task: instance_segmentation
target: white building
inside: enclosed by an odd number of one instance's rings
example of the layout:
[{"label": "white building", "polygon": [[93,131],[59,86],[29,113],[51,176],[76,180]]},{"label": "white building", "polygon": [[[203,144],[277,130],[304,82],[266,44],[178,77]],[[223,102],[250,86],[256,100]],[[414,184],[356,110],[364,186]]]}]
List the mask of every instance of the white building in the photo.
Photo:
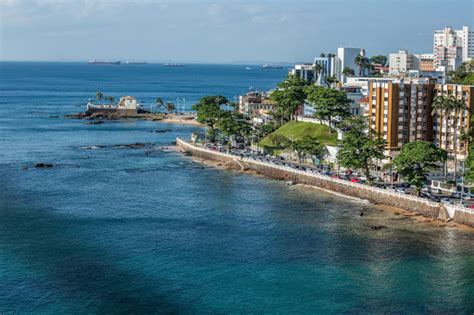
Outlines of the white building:
[{"label": "white building", "polygon": [[365,55],[365,50],[360,48],[347,48],[339,47],[337,53],[337,57],[335,65],[335,69],[336,77],[339,81],[344,83],[347,78],[342,74],[343,70],[347,67],[353,70],[356,75],[357,75],[359,71],[359,67],[354,62],[355,58],[359,55]]},{"label": "white building", "polygon": [[407,50],[399,50],[399,53],[389,53],[389,75],[397,75],[409,72],[411,70],[419,70],[419,60],[413,54],[409,54]]},{"label": "white building", "polygon": [[314,73],[313,64],[307,63],[309,64],[297,64],[292,68],[289,69],[289,74],[291,74],[301,78],[309,82],[313,81],[314,77]]},{"label": "white building", "polygon": [[331,56],[325,57],[315,57],[313,63],[313,67],[317,64],[321,65],[323,70],[322,70],[326,77],[327,76],[336,76],[336,65],[337,59],[336,61],[336,56],[332,55]]},{"label": "white building", "polygon": [[[433,50],[435,58],[435,67],[441,66],[445,65],[452,69],[459,65],[460,61],[465,62],[474,57],[474,31],[470,31],[469,27],[465,26],[460,30],[455,30],[449,26],[441,30],[435,30],[434,35]],[[454,58],[459,60],[451,60]],[[456,49],[457,46],[460,49]]]}]

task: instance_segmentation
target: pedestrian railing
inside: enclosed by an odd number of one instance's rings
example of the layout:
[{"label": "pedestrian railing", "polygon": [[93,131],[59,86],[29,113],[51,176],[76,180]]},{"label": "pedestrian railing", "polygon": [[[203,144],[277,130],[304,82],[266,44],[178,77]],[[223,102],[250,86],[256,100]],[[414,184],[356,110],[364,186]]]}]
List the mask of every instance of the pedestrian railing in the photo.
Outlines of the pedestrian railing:
[{"label": "pedestrian railing", "polygon": [[[260,165],[292,173],[320,179],[326,181],[359,189],[363,189],[372,193],[395,197],[402,199],[421,203],[433,207],[439,207],[439,203],[424,199],[420,197],[409,195],[396,191],[365,185],[361,183],[356,183],[337,178],[333,178],[328,176],[292,168],[288,166],[280,165],[265,161],[258,160],[253,158],[243,157],[236,155],[215,151],[200,147],[191,144],[178,138],[176,142],[191,149],[227,158]],[[470,209],[466,207],[458,205],[448,205],[454,207],[458,211],[474,214],[474,209]]]}]

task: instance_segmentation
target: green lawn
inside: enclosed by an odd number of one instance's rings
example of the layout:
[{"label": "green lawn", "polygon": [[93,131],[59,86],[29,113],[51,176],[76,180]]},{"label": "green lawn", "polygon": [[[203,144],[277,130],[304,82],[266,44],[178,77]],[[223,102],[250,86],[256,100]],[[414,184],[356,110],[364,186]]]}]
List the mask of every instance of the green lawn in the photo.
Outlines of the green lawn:
[{"label": "green lawn", "polygon": [[271,135],[275,134],[283,136],[289,139],[297,140],[307,135],[309,135],[317,138],[325,145],[333,146],[336,144],[337,136],[336,130],[329,134],[329,126],[323,125],[307,122],[300,122],[292,121],[287,123],[274,132],[270,135],[261,140],[259,144],[263,147],[271,148],[276,146],[271,139]]}]

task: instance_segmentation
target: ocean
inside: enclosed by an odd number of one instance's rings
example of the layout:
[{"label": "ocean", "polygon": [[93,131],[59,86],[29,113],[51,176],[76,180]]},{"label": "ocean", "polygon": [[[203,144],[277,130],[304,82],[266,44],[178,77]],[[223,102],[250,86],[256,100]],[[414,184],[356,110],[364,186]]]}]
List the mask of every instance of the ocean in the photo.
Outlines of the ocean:
[{"label": "ocean", "polygon": [[[462,229],[441,227],[382,211],[366,203],[343,198],[309,188],[293,186],[267,178],[218,169],[198,163],[177,153],[161,150],[179,137],[187,138],[197,127],[146,121],[121,121],[89,126],[80,120],[65,119],[64,115],[84,110],[85,103],[99,91],[115,97],[133,95],[143,104],[152,106],[157,97],[176,102],[178,97],[187,110],[203,95],[221,94],[233,100],[250,89],[265,90],[272,88],[286,76],[286,69],[264,70],[257,66],[233,65],[188,65],[182,68],[167,68],[157,64],[135,65],[91,65],[80,63],[2,63],[0,67],[0,313],[56,313],[60,314],[121,313],[339,313],[453,313],[472,314],[474,310],[474,233]],[[31,167],[36,162],[53,163],[54,168],[38,169]],[[138,142],[148,144],[141,148],[129,148],[124,145]],[[384,225],[384,229],[372,230],[373,225]]]}]

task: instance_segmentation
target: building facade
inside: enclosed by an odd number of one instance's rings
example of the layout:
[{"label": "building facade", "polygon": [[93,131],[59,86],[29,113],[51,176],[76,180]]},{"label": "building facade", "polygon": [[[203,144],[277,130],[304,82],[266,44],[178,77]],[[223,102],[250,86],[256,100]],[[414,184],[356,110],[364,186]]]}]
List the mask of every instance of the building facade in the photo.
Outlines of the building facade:
[{"label": "building facade", "polygon": [[345,67],[352,69],[354,73],[358,74],[360,68],[354,63],[355,58],[359,55],[365,55],[365,50],[360,48],[346,48],[340,47],[337,51],[337,57],[335,65],[336,67],[335,71],[337,80],[345,84],[347,78],[343,75],[343,71]]},{"label": "building facade", "polygon": [[368,95],[369,107],[368,111],[369,123],[370,128],[377,132],[386,142],[387,154],[392,157],[399,152],[402,146],[407,143],[418,140],[433,141],[433,119],[431,113],[431,106],[434,95],[434,89],[435,85],[432,83],[425,84],[407,83],[402,80],[400,81],[387,81],[369,82],[369,91]]},{"label": "building facade", "polygon": [[271,100],[268,94],[264,92],[253,91],[243,95],[239,95],[239,106],[238,108],[239,112],[245,115],[250,118],[260,117],[271,114],[271,111],[275,109],[275,107]]},{"label": "building facade", "polygon": [[309,82],[311,82],[315,80],[313,64],[308,63],[306,64],[298,64],[294,65],[294,67],[289,69],[289,74],[294,75]]},{"label": "building facade", "polygon": [[398,75],[403,73],[407,73],[410,70],[418,70],[418,60],[413,54],[409,54],[407,50],[399,50],[399,53],[393,53],[389,54],[389,75]]},{"label": "building facade", "polygon": [[[435,67],[446,65],[450,65],[450,70],[454,70],[457,65],[461,62],[465,62],[474,57],[474,31],[470,30],[469,27],[465,26],[460,30],[456,30],[448,26],[441,30],[435,30],[434,35],[433,47],[434,59],[434,63]],[[454,58],[458,58],[459,55],[459,60],[451,60]]]},{"label": "building facade", "polygon": [[[435,113],[434,120],[434,141],[437,146],[447,151],[449,156],[454,156],[455,154],[458,160],[463,160],[467,157],[468,151],[468,146],[466,141],[462,136],[472,128],[471,119],[474,113],[474,86],[447,84],[437,84],[435,90],[435,95],[453,96],[459,99],[463,99],[466,104],[466,109],[458,113],[457,119],[455,119],[456,112],[451,112],[444,116],[443,113]],[[458,122],[455,124],[455,120]]]}]

